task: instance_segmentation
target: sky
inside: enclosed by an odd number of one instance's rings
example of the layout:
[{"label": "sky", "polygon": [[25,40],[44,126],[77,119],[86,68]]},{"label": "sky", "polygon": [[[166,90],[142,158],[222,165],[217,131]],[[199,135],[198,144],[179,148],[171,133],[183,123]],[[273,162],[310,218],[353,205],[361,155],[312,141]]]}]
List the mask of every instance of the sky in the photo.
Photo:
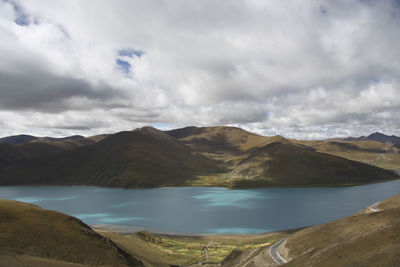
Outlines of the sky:
[{"label": "sky", "polygon": [[269,136],[278,134],[289,138],[310,139],[367,135],[376,131],[400,136],[400,0],[334,0],[328,1],[301,0],[274,1],[258,0],[69,0],[0,0],[0,136],[25,133],[40,136],[91,135],[129,130],[148,125],[163,129],[197,126],[227,125],[240,127],[253,132]]}]

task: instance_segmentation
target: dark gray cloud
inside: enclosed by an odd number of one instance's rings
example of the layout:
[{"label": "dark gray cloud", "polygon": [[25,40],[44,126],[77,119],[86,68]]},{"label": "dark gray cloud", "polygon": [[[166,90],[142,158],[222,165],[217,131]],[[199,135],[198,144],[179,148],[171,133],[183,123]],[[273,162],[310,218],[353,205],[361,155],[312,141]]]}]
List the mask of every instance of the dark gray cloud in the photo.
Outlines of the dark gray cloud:
[{"label": "dark gray cloud", "polygon": [[[124,93],[114,89],[104,84],[95,87],[85,80],[51,75],[32,69],[30,69],[25,72],[16,74],[0,73],[0,109],[7,110],[34,110],[40,112],[58,113],[72,109],[81,110],[91,109],[95,107],[112,108],[121,106],[123,104],[113,103],[114,99],[123,99]],[[93,105],[87,105],[89,101]],[[87,100],[82,102],[79,100]]]}]

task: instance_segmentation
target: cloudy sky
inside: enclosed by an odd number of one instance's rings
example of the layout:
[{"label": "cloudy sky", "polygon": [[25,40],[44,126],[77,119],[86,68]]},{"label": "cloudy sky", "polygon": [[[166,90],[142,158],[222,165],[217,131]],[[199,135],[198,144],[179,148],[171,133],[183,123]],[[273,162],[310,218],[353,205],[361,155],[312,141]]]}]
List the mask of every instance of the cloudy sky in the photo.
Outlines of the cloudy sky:
[{"label": "cloudy sky", "polygon": [[115,132],[150,125],[163,129],[189,126],[234,125],[265,135],[280,134],[287,137],[312,139],[332,137],[365,135],[377,131],[400,136],[400,1],[388,0],[277,1],[255,0],[112,0],[0,0],[0,136],[22,133],[41,135],[64,136],[74,134],[90,135]]}]

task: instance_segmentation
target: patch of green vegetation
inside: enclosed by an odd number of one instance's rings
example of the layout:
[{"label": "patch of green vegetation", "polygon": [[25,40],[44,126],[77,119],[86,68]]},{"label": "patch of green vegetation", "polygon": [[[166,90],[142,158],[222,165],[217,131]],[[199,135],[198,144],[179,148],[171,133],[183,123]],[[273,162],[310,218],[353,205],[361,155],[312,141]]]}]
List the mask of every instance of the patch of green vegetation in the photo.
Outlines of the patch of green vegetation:
[{"label": "patch of green vegetation", "polygon": [[[127,234],[105,233],[115,242],[121,245],[134,255],[144,256],[146,258],[140,258],[150,266],[185,265],[193,264],[197,263],[201,264],[212,263],[216,264],[221,262],[234,250],[240,250],[247,251],[268,246],[286,236],[289,232],[270,233],[250,235],[226,235],[204,236],[180,236],[155,234],[143,231],[133,234]],[[151,257],[146,256],[151,254]]]},{"label": "patch of green vegetation", "polygon": [[199,176],[194,179],[190,180],[185,183],[186,186],[208,186],[213,187],[211,186],[224,187],[228,187],[233,183],[234,179],[230,178],[229,173],[227,174],[215,174],[205,175]]},{"label": "patch of green vegetation", "polygon": [[[185,258],[186,260],[185,264],[200,263],[219,263],[229,255],[234,249],[245,250],[250,250],[263,247],[266,247],[284,237],[287,233],[262,234],[256,235],[232,236],[214,236],[190,237],[163,235],[158,235],[142,231],[135,234],[136,236],[145,241],[150,245],[157,248],[170,256],[175,256],[179,258]],[[172,263],[177,264],[177,262]]]}]

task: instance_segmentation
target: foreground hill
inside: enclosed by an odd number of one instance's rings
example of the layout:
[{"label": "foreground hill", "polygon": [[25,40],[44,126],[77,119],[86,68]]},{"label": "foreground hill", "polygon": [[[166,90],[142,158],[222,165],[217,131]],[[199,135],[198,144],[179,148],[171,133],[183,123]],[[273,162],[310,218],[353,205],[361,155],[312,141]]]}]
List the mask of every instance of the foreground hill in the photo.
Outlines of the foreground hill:
[{"label": "foreground hill", "polygon": [[144,266],[141,262],[128,254],[122,250],[111,241],[98,234],[86,225],[77,219],[61,213],[45,210],[39,207],[29,204],[7,200],[0,200],[0,266],[117,266]]},{"label": "foreground hill", "polygon": [[208,157],[220,160],[224,166],[230,172],[215,176],[201,177],[200,181],[195,182],[194,185],[227,185],[236,188],[247,188],[265,186],[323,186],[352,185],[380,181],[397,177],[393,172],[344,158],[315,151],[312,147],[299,143],[293,142],[280,136],[266,137],[250,133],[242,129],[231,127],[188,127],[186,128],[169,131],[167,133],[194,149],[200,151]]},{"label": "foreground hill", "polygon": [[291,261],[283,266],[400,266],[400,195],[398,195],[381,203],[376,207],[378,211],[369,208],[352,216],[327,224],[311,227],[300,231],[294,234],[278,249],[283,257]]},{"label": "foreground hill", "polygon": [[37,184],[80,185],[89,185],[119,187],[139,187],[172,186],[182,185],[188,180],[192,179],[197,175],[220,171],[222,169],[216,166],[213,161],[195,152],[180,142],[168,135],[151,127],[147,127],[133,131],[117,133],[94,144],[80,147],[45,157],[36,157],[6,167],[0,170],[0,185]]}]

